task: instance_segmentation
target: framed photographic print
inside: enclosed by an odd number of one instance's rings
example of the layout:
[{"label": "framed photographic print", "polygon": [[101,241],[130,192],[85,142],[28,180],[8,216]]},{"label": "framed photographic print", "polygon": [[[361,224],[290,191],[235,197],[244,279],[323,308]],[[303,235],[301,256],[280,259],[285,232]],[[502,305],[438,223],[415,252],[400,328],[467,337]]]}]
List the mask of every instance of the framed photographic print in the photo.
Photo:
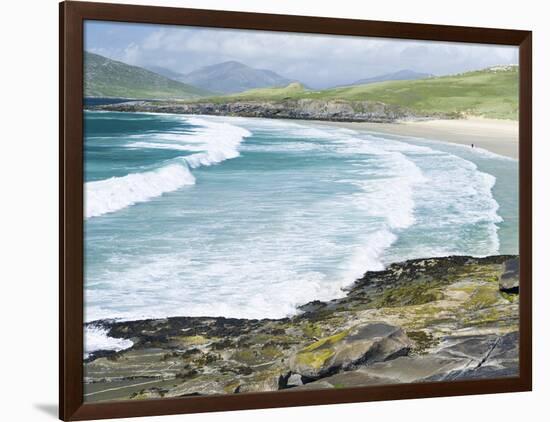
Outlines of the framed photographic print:
[{"label": "framed photographic print", "polygon": [[531,390],[531,32],[523,31],[77,2],[60,3],[60,418],[72,420],[521,391]]}]

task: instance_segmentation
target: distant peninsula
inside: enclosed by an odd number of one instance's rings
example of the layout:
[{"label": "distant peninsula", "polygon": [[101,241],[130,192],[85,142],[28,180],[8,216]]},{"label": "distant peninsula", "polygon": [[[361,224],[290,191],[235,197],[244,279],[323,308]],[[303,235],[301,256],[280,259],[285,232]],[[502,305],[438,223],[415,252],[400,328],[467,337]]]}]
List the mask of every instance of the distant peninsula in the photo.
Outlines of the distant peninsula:
[{"label": "distant peninsula", "polygon": [[393,122],[398,120],[457,119],[471,116],[498,119],[517,120],[518,110],[518,67],[514,65],[490,67],[489,68],[455,75],[409,80],[392,80],[318,90],[309,89],[299,82],[293,82],[284,87],[257,88],[238,93],[222,95],[201,95],[200,88],[186,96],[170,98],[163,96],[127,95],[123,92],[117,92],[115,97],[128,98],[128,102],[90,106],[88,108],[114,111],[214,115],[356,122]]}]

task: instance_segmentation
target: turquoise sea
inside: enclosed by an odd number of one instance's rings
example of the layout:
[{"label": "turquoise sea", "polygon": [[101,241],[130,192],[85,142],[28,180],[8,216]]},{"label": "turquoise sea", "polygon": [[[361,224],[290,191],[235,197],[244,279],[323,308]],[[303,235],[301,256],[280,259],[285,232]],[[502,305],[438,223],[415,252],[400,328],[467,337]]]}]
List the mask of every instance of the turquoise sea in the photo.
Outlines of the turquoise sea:
[{"label": "turquoise sea", "polygon": [[279,318],[296,313],[296,306],[317,299],[324,300],[344,295],[342,289],[368,270],[382,270],[386,264],[407,259],[459,254],[479,256],[518,252],[518,162],[480,149],[440,142],[280,120],[86,111],[85,124],[85,321],[110,318],[135,319],[172,316],[217,316],[259,318]]}]

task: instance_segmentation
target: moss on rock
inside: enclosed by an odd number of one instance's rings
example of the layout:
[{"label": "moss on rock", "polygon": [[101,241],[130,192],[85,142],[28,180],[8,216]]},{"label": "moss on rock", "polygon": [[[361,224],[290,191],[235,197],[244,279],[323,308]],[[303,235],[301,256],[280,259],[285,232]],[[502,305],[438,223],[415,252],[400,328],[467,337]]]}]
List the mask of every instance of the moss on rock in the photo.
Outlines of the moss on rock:
[{"label": "moss on rock", "polygon": [[[283,388],[334,388],[378,383],[409,382],[422,373],[429,373],[438,379],[445,379],[449,371],[457,371],[469,361],[456,356],[441,356],[440,348],[449,344],[473,344],[482,353],[489,353],[484,348],[517,331],[519,319],[518,294],[498,290],[500,277],[510,256],[496,256],[487,258],[455,257],[418,259],[390,265],[386,270],[367,273],[347,289],[344,297],[325,302],[316,301],[300,306],[300,315],[276,320],[255,320],[207,317],[183,317],[137,321],[101,321],[96,323],[107,329],[111,337],[132,339],[134,346],[122,352],[98,353],[87,360],[84,366],[86,400],[134,400],[195,394],[225,394],[260,391],[272,391]],[[507,358],[505,370],[512,373],[516,358],[513,353]],[[475,371],[476,377],[491,372],[490,368]],[[460,370],[451,376],[457,377],[473,372]],[[457,334],[469,336],[469,340],[457,340]],[[376,368],[376,374],[365,373],[367,368]]]}]

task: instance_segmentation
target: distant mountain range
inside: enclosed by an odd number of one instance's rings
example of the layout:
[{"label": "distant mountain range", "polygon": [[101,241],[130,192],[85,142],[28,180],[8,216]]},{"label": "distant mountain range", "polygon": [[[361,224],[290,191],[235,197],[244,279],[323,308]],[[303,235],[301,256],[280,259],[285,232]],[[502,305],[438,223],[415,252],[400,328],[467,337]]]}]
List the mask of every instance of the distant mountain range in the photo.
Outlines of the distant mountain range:
[{"label": "distant mountain range", "polygon": [[389,80],[384,82],[345,86],[321,90],[311,90],[296,82],[290,84],[285,87],[257,88],[235,94],[214,96],[183,101],[163,101],[133,104],[113,104],[101,107],[105,110],[163,112],[193,114],[234,115],[248,117],[283,118],[344,121],[371,121],[386,122],[401,119],[436,117],[458,118],[468,116],[480,116],[489,118],[518,120],[518,66],[505,66],[494,66],[490,68],[458,74],[413,80]]},{"label": "distant mountain range", "polygon": [[393,73],[389,73],[376,76],[368,78],[361,79],[354,82],[349,85],[362,85],[374,83],[378,82],[398,80],[411,80],[424,79],[429,78],[435,76],[433,74],[417,72],[409,69],[405,69]]},{"label": "distant mountain range", "polygon": [[[408,113],[412,116],[444,116],[455,118],[466,115],[479,116],[490,118],[517,120],[518,110],[518,66],[499,66],[452,75],[431,77],[413,80],[391,80],[338,87],[321,90],[311,90],[298,83],[294,83],[282,88],[270,88],[254,89],[239,93],[208,98],[204,108],[195,107],[203,113],[222,113],[232,104],[239,104],[233,110],[235,115],[270,117],[304,118],[334,120],[355,120],[368,119],[373,120],[376,113],[395,113],[394,117],[385,116],[390,120]],[[305,110],[298,100],[307,100]],[[189,100],[189,103],[200,104],[202,100]],[[212,104],[220,105],[219,110],[211,109]],[[346,115],[351,109],[354,113]],[[327,117],[327,113],[334,113]]]},{"label": "distant mountain range", "polygon": [[144,67],[153,72],[166,77],[173,80],[177,80],[185,76],[184,74],[174,71],[164,67],[152,65]]},{"label": "distant mountain range", "polygon": [[[148,70],[137,66],[133,66],[85,51],[84,60],[84,96],[89,97],[102,97],[168,100],[178,99],[209,104],[227,104],[246,101],[259,102],[271,102],[304,99],[326,102],[334,101],[363,102],[376,102],[393,107],[402,107],[417,113],[467,113],[495,118],[517,119],[517,66],[497,66],[477,71],[439,77],[411,70],[403,70],[358,80],[349,85],[319,90],[311,90],[299,82],[288,79],[272,71],[253,68],[242,63],[231,61],[203,67],[187,74],[183,74],[160,67],[152,67]],[[479,90],[477,79],[482,79],[484,91]],[[472,86],[476,87],[475,92],[471,93]],[[483,108],[479,105],[483,97]],[[201,110],[208,115],[208,109]]]},{"label": "distant mountain range", "polygon": [[[236,61],[229,61],[200,68],[188,74],[179,73],[169,69],[157,66],[149,66],[148,69],[163,76],[220,94],[233,94],[257,88],[270,88],[285,87],[294,82],[299,82],[284,77],[272,71],[263,69],[256,69]],[[378,75],[373,77],[360,79],[344,86],[362,85],[380,82],[398,80],[413,80],[430,78],[436,76],[432,74],[419,72],[408,69],[404,69],[396,72]]]},{"label": "distant mountain range", "polygon": [[169,78],[137,66],[133,66],[85,51],[84,58],[84,96],[89,97],[112,97],[146,99],[186,99],[209,95],[213,94],[205,89],[195,87]]},{"label": "distant mountain range", "polygon": [[180,75],[177,80],[208,90],[224,94],[241,92],[247,90],[256,88],[277,87],[284,87],[294,81],[269,70],[253,68],[237,61],[228,61],[222,63],[206,66],[184,75]]},{"label": "distant mountain range", "polygon": [[208,96],[215,94],[231,94],[256,88],[279,87],[287,86],[293,81],[269,70],[263,69],[256,69],[236,61],[230,61],[203,67],[187,74],[183,74],[160,66],[150,66],[146,69],[141,67],[129,65],[94,53],[85,52],[84,62],[85,68],[85,97],[112,97],[146,99],[184,99]]}]

